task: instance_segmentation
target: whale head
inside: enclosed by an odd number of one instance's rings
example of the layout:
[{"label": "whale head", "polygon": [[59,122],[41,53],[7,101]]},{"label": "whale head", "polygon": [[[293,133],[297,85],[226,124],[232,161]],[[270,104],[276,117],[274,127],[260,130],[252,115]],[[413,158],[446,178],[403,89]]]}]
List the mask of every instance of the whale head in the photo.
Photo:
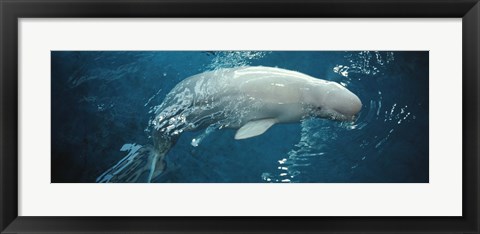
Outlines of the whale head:
[{"label": "whale head", "polygon": [[326,81],[322,81],[316,82],[309,87],[304,94],[304,101],[310,108],[310,114],[323,118],[327,118],[342,121],[351,121],[355,119],[357,114],[359,113],[362,107],[362,103],[358,96],[343,86],[335,82]]}]

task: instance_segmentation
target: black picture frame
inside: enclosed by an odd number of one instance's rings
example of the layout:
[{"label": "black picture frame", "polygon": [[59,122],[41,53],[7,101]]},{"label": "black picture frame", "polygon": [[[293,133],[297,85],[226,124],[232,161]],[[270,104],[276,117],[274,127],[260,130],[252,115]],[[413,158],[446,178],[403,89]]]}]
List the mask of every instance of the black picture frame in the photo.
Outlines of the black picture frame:
[{"label": "black picture frame", "polygon": [[[478,233],[480,228],[479,223],[479,168],[478,151],[479,117],[478,113],[479,85],[479,26],[480,6],[477,0],[333,0],[258,0],[141,0],[100,1],[88,0],[0,0],[1,30],[0,85],[1,89],[0,102],[1,117],[0,122],[0,171],[0,229],[2,233],[150,233],[272,233],[349,232],[425,232]],[[99,18],[148,17],[255,17],[263,18],[272,17],[303,17],[314,18],[321,17],[350,18],[354,17],[423,18],[462,18],[462,53],[463,64],[462,68],[463,146],[463,215],[459,217],[30,217],[18,216],[18,111],[18,18],[37,18],[77,17]]]}]

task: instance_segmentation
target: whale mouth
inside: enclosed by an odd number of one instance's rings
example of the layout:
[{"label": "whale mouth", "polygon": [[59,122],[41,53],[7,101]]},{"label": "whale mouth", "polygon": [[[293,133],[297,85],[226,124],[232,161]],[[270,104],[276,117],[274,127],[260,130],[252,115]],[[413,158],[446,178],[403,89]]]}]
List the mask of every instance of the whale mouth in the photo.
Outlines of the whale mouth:
[{"label": "whale mouth", "polygon": [[357,112],[354,114],[349,113],[345,113],[337,112],[333,118],[334,120],[350,122],[354,122],[358,119],[359,115],[359,112]]},{"label": "whale mouth", "polygon": [[345,121],[354,122],[356,120],[356,116],[354,115],[346,115],[338,113],[334,115],[329,119],[337,121]]},{"label": "whale mouth", "polygon": [[321,107],[312,107],[310,113],[308,116],[312,117],[319,118],[327,119],[337,121],[355,121],[356,117],[356,113],[355,115],[341,113],[341,112],[331,108]]}]

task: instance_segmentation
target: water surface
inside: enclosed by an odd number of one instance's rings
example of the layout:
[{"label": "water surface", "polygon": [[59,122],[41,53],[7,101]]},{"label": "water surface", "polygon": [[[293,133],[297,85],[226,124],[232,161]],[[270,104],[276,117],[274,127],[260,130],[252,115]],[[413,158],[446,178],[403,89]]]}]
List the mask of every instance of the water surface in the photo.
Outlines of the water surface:
[{"label": "water surface", "polygon": [[191,183],[196,182],[258,183],[267,182],[349,183],[356,182],[370,183],[375,182],[425,183],[429,181],[428,121],[429,117],[429,54],[422,51],[196,51],[52,51],[52,182],[95,182],[100,175],[114,165],[143,146],[152,144],[150,123],[156,109],[174,86],[187,77],[206,71],[241,66],[264,66],[277,67],[301,72],[317,78],[338,82],[356,94],[362,101],[363,107],[356,122],[339,122],[316,118],[307,118],[298,123],[277,124],[260,136],[243,140],[234,140],[235,129],[219,129],[215,126],[192,132],[183,132],[176,144],[167,155],[167,171],[153,182]]}]

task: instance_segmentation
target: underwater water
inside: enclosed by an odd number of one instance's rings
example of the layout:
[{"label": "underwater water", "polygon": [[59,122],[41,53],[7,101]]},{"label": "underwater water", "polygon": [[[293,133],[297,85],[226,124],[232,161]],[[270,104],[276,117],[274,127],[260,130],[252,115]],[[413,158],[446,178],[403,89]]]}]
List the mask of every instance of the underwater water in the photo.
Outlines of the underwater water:
[{"label": "underwater water", "polygon": [[275,124],[264,133],[247,139],[234,140],[236,130],[217,123],[191,130],[178,128],[178,137],[165,156],[166,169],[157,176],[152,177],[151,182],[192,183],[253,183],[276,182],[325,183],[429,183],[429,55],[427,51],[51,51],[52,93],[52,170],[51,179],[53,183],[82,183],[111,182],[111,175],[125,173],[127,167],[149,147],[155,145],[157,128],[154,121],[166,107],[163,103],[172,89],[183,80],[199,73],[243,66],[261,66],[282,68],[303,73],[316,78],[337,82],[358,96],[363,105],[354,121],[335,121],[330,119],[306,116],[298,122]]}]

